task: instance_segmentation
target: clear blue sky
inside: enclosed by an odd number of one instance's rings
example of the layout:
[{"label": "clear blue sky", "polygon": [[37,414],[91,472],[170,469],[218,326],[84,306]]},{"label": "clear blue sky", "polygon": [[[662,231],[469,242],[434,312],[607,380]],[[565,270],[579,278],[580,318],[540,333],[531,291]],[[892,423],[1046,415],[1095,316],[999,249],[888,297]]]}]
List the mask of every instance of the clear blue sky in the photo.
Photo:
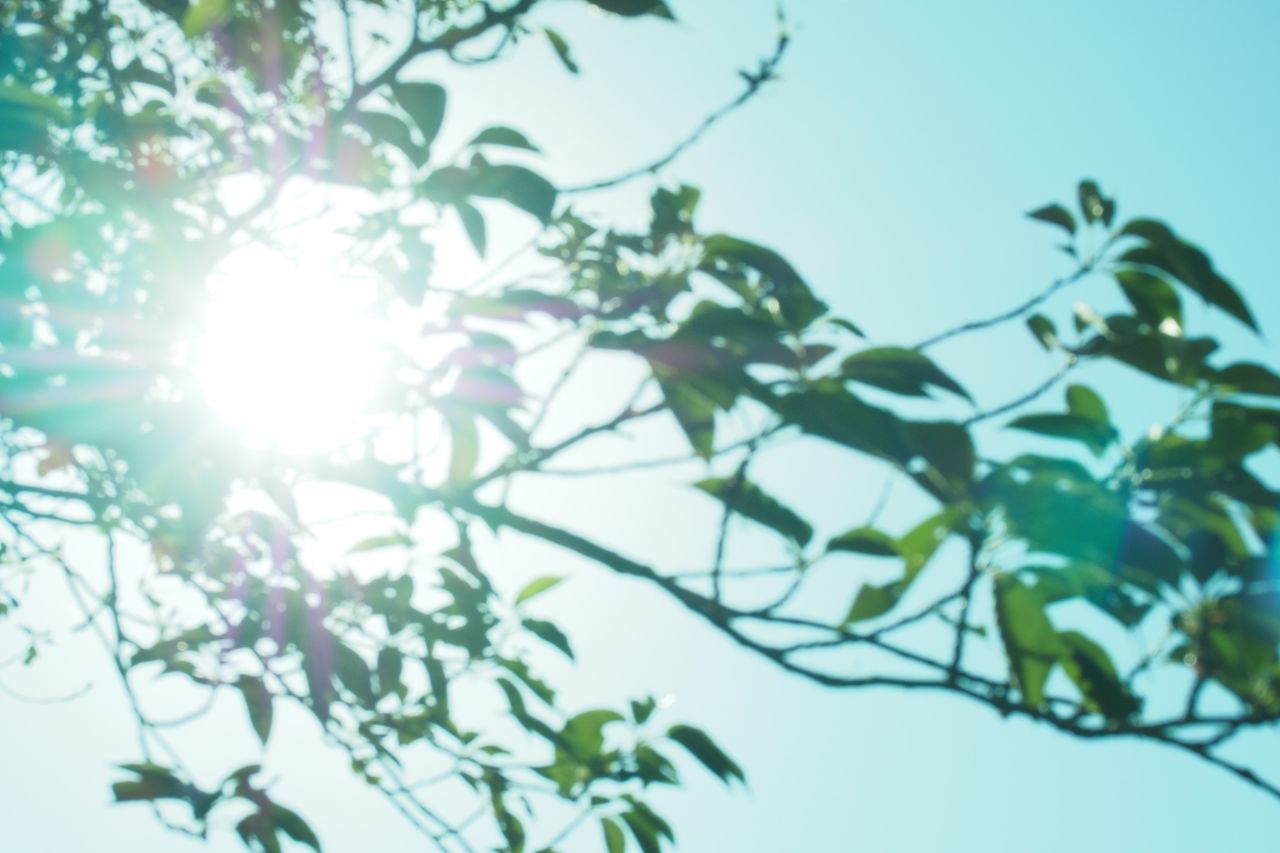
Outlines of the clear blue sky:
[{"label": "clear blue sky", "polygon": [[[1164,2],[862,2],[791,0],[794,43],[780,82],[716,130],[668,173],[705,189],[702,222],[782,249],[830,302],[882,340],[903,340],[1014,304],[1064,270],[1050,231],[1021,219],[1022,211],[1071,194],[1077,179],[1092,175],[1120,200],[1121,214],[1157,214],[1209,249],[1221,269],[1239,285],[1272,335],[1280,328],[1274,245],[1280,229],[1280,4]],[[935,696],[824,692],[746,657],[653,592],[585,569],[547,600],[547,613],[565,621],[580,651],[580,666],[556,672],[574,700],[611,703],[644,690],[676,697],[672,714],[707,726],[749,772],[750,791],[724,791],[688,767],[689,789],[661,798],[685,851],[1042,851],[1273,851],[1280,805],[1210,767],[1153,746],[1126,743],[1086,744],[964,702]],[[481,72],[459,123],[499,120],[524,128],[553,155],[547,170],[566,181],[605,174],[658,153],[739,86],[733,73],[770,48],[774,20],[768,0],[675,0],[680,25],[620,23],[559,6],[551,17],[574,45],[584,76],[566,80],[543,45],[531,41],[514,63]],[[75,687],[91,672],[100,685],[72,706],[21,706],[1,697],[0,827],[6,851],[182,851],[204,849],[158,831],[146,810],[107,808],[108,762],[134,757],[128,722],[113,686],[85,643],[69,645],[27,692]],[[310,817],[333,853],[423,849],[389,809],[342,779],[343,761],[317,750],[309,721],[284,718],[271,757],[285,775],[278,795]],[[993,403],[1041,378],[1052,366],[997,336],[993,344],[945,351],[980,398]],[[573,508],[577,528],[609,532],[674,565],[687,558],[686,528],[644,527],[586,505]],[[789,476],[839,523],[879,485],[835,479],[815,456]],[[1280,752],[1270,731],[1244,744],[1244,754],[1280,776]],[[612,216],[633,217],[648,185],[592,203]],[[538,563],[550,555],[508,544],[493,554]],[[1273,342],[1235,342],[1238,353],[1276,359]],[[249,740],[214,747],[252,754]],[[209,850],[239,849],[225,836]]]}]

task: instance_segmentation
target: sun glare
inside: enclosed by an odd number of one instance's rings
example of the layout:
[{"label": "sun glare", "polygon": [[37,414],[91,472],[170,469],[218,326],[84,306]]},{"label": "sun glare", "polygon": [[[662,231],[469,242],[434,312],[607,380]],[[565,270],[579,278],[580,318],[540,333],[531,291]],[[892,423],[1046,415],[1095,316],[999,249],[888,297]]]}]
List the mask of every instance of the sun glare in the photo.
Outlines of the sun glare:
[{"label": "sun glare", "polygon": [[204,336],[197,344],[197,370],[208,401],[223,416],[244,432],[247,441],[281,450],[304,453],[322,451],[356,435],[362,410],[374,391],[382,362],[379,328],[367,311],[373,296],[366,281],[342,278],[318,257],[295,259],[256,245],[234,253],[210,283],[211,299]]}]

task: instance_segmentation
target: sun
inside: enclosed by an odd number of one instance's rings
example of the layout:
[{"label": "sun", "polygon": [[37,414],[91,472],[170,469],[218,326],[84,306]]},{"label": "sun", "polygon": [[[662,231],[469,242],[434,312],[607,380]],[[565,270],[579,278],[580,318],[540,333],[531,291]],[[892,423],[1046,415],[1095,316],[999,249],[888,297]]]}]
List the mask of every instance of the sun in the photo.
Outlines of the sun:
[{"label": "sun", "polygon": [[232,253],[210,280],[210,300],[203,334],[196,346],[196,371],[209,405],[240,431],[248,443],[297,454],[322,452],[359,436],[365,410],[377,386],[384,362],[384,333],[370,312],[374,297],[372,282],[336,273],[337,266],[320,251],[288,253],[254,244]]}]

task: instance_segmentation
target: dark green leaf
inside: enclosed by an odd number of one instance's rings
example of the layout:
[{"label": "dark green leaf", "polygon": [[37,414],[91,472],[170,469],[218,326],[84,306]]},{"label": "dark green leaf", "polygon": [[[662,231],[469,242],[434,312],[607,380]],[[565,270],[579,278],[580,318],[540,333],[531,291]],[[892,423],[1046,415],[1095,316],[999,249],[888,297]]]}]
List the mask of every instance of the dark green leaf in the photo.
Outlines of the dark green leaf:
[{"label": "dark green leaf", "polygon": [[841,551],[861,553],[870,555],[892,557],[900,555],[896,540],[882,531],[868,527],[858,527],[850,530],[830,540],[827,547],[829,551]]},{"label": "dark green leaf", "polygon": [[1078,194],[1081,213],[1089,224],[1100,221],[1106,226],[1110,226],[1115,212],[1115,204],[1113,199],[1104,196],[1095,181],[1086,180],[1079,183]]},{"label": "dark green leaf", "polygon": [[812,527],[802,518],[761,489],[758,485],[740,477],[710,478],[695,484],[697,488],[719,499],[730,510],[775,530],[802,546],[807,544],[813,535]]},{"label": "dark green leaf", "polygon": [[1076,222],[1071,213],[1061,205],[1052,204],[1027,213],[1028,217],[1061,227],[1073,236],[1076,230]]},{"label": "dark green leaf", "polygon": [[1041,345],[1047,350],[1052,351],[1060,345],[1055,325],[1046,317],[1040,314],[1035,314],[1027,319],[1028,327]]},{"label": "dark green leaf", "polygon": [[957,382],[936,366],[933,361],[918,351],[897,347],[879,347],[864,350],[846,359],[841,366],[842,376],[849,380],[867,384],[900,394],[914,396],[928,396],[926,386],[931,385],[951,392],[969,400],[969,395]]},{"label": "dark green leaf", "polygon": [[311,828],[296,812],[281,806],[273,804],[271,808],[271,820],[275,827],[296,841],[306,845],[317,851],[321,850],[320,842]]},{"label": "dark green leaf", "polygon": [[1180,330],[1182,324],[1182,312],[1181,301],[1174,287],[1162,276],[1153,275],[1134,269],[1124,269],[1115,273],[1115,278],[1138,317],[1159,328],[1167,320],[1174,321]]},{"label": "dark green leaf", "polygon": [[727,782],[731,779],[745,780],[742,770],[729,756],[722,751],[706,733],[699,729],[685,725],[675,725],[668,729],[667,736],[678,743],[720,779]]},{"label": "dark green leaf", "polygon": [[1181,239],[1163,223],[1152,220],[1132,220],[1123,227],[1122,233],[1145,241],[1146,245],[1131,249],[1121,255],[1120,260],[1126,263],[1162,271],[1182,283],[1209,303],[1223,310],[1254,330],[1259,328],[1247,305],[1231,283],[1217,273],[1207,255],[1197,247]]},{"label": "dark green leaf", "polygon": [[766,282],[765,295],[775,299],[782,318],[790,329],[803,329],[826,312],[826,305],[817,299],[792,265],[776,252],[763,246],[723,234],[708,236],[704,241],[705,264],[717,260],[740,264],[755,270]]},{"label": "dark green leaf", "polygon": [[523,620],[524,627],[541,639],[558,649],[571,659],[575,658],[570,640],[559,627],[548,621],[528,618]]},{"label": "dark green leaf", "polygon": [[1065,672],[1081,692],[1089,708],[1100,713],[1112,720],[1123,720],[1132,715],[1138,708],[1137,702],[1125,687],[1118,676],[1113,663],[1103,648],[1080,632],[1066,631],[1059,635],[1063,648],[1061,663]]},{"label": "dark green leaf", "polygon": [[1240,362],[1214,372],[1215,382],[1229,386],[1241,393],[1265,396],[1280,396],[1280,377],[1263,365],[1247,362]]},{"label": "dark green leaf", "polygon": [[1022,416],[1009,423],[1009,427],[1052,437],[1076,441],[1084,444],[1096,455],[1102,455],[1110,444],[1115,440],[1115,431],[1108,425],[1103,426],[1091,419],[1072,414],[1035,414]]},{"label": "dark green leaf", "polygon": [[623,16],[632,17],[644,15],[651,15],[668,19],[674,19],[668,4],[662,0],[587,0],[593,5],[606,11]]}]

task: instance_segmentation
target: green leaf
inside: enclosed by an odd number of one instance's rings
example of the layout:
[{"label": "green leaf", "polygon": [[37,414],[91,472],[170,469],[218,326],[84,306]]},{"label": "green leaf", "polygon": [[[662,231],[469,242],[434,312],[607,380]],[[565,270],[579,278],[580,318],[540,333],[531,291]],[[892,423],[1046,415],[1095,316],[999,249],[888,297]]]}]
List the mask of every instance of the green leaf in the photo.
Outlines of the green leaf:
[{"label": "green leaf", "polygon": [[623,831],[616,821],[609,817],[601,817],[600,824],[604,838],[606,853],[625,853],[626,847],[626,840]]},{"label": "green leaf", "polygon": [[182,21],[183,33],[190,38],[200,36],[227,23],[233,16],[235,8],[234,0],[195,0],[183,16]]},{"label": "green leaf", "polygon": [[859,527],[850,530],[830,540],[827,547],[828,551],[838,551],[862,553],[877,556],[895,557],[900,555],[896,540],[882,531],[868,527]]},{"label": "green leaf", "polygon": [[347,555],[363,553],[390,547],[406,547],[413,544],[412,539],[403,533],[373,536],[362,540],[349,548]]},{"label": "green leaf", "polygon": [[637,843],[642,853],[661,853],[661,848],[656,828],[632,811],[622,812],[621,818],[631,832]]},{"label": "green leaf", "polygon": [[1182,324],[1182,312],[1181,301],[1174,287],[1162,276],[1153,275],[1134,269],[1123,269],[1115,273],[1115,278],[1126,298],[1133,307],[1137,316],[1154,326],[1159,327],[1167,320],[1171,320],[1181,328]]},{"label": "green leaf", "polygon": [[836,383],[816,383],[807,389],[762,400],[787,421],[796,425],[806,432],[904,466],[915,452],[908,442],[903,422],[892,412],[866,403]]},{"label": "green leaf", "polygon": [[1052,351],[1060,346],[1060,341],[1054,324],[1050,319],[1040,314],[1035,314],[1027,319],[1027,326],[1040,344],[1048,351]]},{"label": "green leaf", "polygon": [[420,166],[426,162],[429,150],[415,141],[408,125],[396,116],[385,113],[372,111],[361,111],[356,113],[355,122],[361,127],[377,142],[388,144],[403,152],[414,164]]},{"label": "green leaf", "polygon": [[468,236],[477,253],[481,258],[485,257],[487,246],[487,237],[486,224],[482,214],[476,207],[464,201],[457,201],[453,205]]},{"label": "green leaf", "polygon": [[598,757],[604,746],[603,728],[612,723],[623,721],[623,717],[614,711],[605,708],[583,712],[569,719],[560,732],[560,739],[565,747],[577,758],[584,761],[589,761]]},{"label": "green leaf", "polygon": [[665,0],[587,0],[593,5],[606,11],[623,16],[632,17],[644,15],[651,15],[667,19],[675,19]]},{"label": "green leaf", "polygon": [[827,306],[816,298],[794,267],[775,251],[760,245],[722,234],[708,236],[703,242],[704,265],[717,260],[740,264],[755,270],[766,281],[765,295],[776,300],[779,313],[788,327],[795,330],[802,329],[827,312]]},{"label": "green leaf", "polygon": [[903,535],[896,543],[896,550],[903,558],[903,575],[899,580],[883,584],[866,584],[860,588],[844,621],[846,625],[884,615],[894,608],[941,545],[966,516],[969,510],[967,504],[960,503],[945,508]]},{"label": "green leaf", "polygon": [[403,654],[393,646],[384,646],[379,651],[376,661],[376,671],[379,690],[379,694],[383,696],[398,692],[402,686]]},{"label": "green leaf", "polygon": [[367,663],[361,655],[334,637],[332,644],[334,674],[340,682],[368,707],[372,708],[377,702],[378,697],[373,689],[371,672]]},{"label": "green leaf", "polygon": [[257,736],[264,746],[268,741],[273,723],[273,697],[260,678],[243,674],[236,684],[243,697],[251,724]]},{"label": "green leaf", "polygon": [[1073,414],[1034,414],[1018,417],[1009,423],[1008,427],[1046,436],[1080,442],[1086,446],[1097,456],[1101,456],[1116,438],[1114,429],[1108,425],[1101,425],[1094,420]]},{"label": "green leaf", "polygon": [[1239,362],[1214,372],[1213,376],[1215,381],[1220,384],[1230,386],[1237,392],[1263,396],[1280,396],[1280,377],[1263,365],[1249,362]]},{"label": "green leaf", "polygon": [[451,485],[462,485],[472,480],[479,457],[480,447],[479,435],[474,416],[466,406],[442,406],[440,410],[449,427],[450,445],[450,463],[448,473],[448,480]]},{"label": "green leaf", "polygon": [[675,725],[668,729],[667,736],[685,748],[689,753],[723,781],[727,782],[733,778],[745,782],[745,777],[740,767],[726,754],[715,743],[705,732],[697,728],[685,725]]},{"label": "green leaf", "polygon": [[1081,633],[1074,631],[1067,631],[1058,634],[1063,646],[1061,662],[1064,671],[1081,692],[1089,709],[1100,713],[1112,720],[1125,720],[1138,710],[1138,703],[1122,683],[1110,658],[1102,647]]},{"label": "green leaf", "polygon": [[890,611],[900,599],[903,584],[899,581],[886,584],[864,584],[858,591],[844,621],[846,625],[878,617]]},{"label": "green leaf", "polygon": [[447,100],[447,94],[444,88],[437,84],[425,82],[398,82],[391,85],[392,95],[401,108],[407,113],[417,126],[423,138],[425,147],[429,149],[438,135],[443,122]]},{"label": "green leaf", "polygon": [[1091,224],[1100,221],[1106,226],[1110,226],[1115,212],[1115,204],[1113,199],[1103,196],[1096,182],[1088,179],[1080,183],[1078,189],[1078,196],[1081,212],[1086,222]]},{"label": "green leaf", "polygon": [[513,165],[492,165],[483,172],[484,180],[476,194],[502,199],[532,215],[545,224],[551,221],[558,191],[549,181],[525,167]]},{"label": "green leaf", "polygon": [[997,575],[995,584],[996,618],[1008,660],[1011,680],[1020,691],[1026,704],[1032,707],[1042,707],[1045,698],[1044,687],[1053,665],[1059,658],[1063,649],[1062,642],[1045,613],[1041,599],[1035,592],[1010,574]]},{"label": "green leaf", "polygon": [[849,357],[842,363],[841,372],[844,379],[871,385],[899,394],[911,396],[928,396],[926,386],[936,386],[970,400],[968,393],[953,379],[936,366],[933,361],[918,351],[897,347],[880,347],[864,350]]},{"label": "green leaf", "polygon": [[1071,384],[1066,390],[1066,399],[1069,413],[1104,426],[1110,427],[1110,419],[1108,411],[1104,402],[1098,394],[1085,386],[1077,384]]},{"label": "green leaf", "polygon": [[1057,204],[1052,204],[1027,213],[1028,217],[1060,227],[1073,236],[1076,231],[1076,224],[1075,219],[1065,207]]},{"label": "green leaf", "polygon": [[578,74],[580,69],[573,58],[569,44],[556,30],[544,27],[543,31],[557,56],[565,68],[572,74]]},{"label": "green leaf", "polygon": [[1247,305],[1231,283],[1217,273],[1207,255],[1197,247],[1181,239],[1164,223],[1152,220],[1138,219],[1127,223],[1120,233],[1144,240],[1146,245],[1128,250],[1118,258],[1123,263],[1162,271],[1180,282],[1203,298],[1206,302],[1219,308],[1256,331],[1259,327]]},{"label": "green leaf", "polygon": [[658,382],[668,406],[696,453],[704,459],[709,459],[714,449],[715,414],[718,407],[716,401],[701,390],[700,383],[659,378]]},{"label": "green leaf", "polygon": [[528,618],[523,620],[524,627],[538,637],[561,651],[571,660],[575,658],[570,640],[557,625],[548,621],[537,619]]},{"label": "green leaf", "polygon": [[472,146],[489,145],[501,146],[538,152],[539,148],[529,141],[525,135],[515,129],[504,126],[493,126],[483,130],[472,139],[468,144]]},{"label": "green leaf", "polygon": [[808,523],[794,512],[766,493],[758,485],[740,477],[732,478],[709,478],[696,483],[695,487],[720,500],[728,509],[778,532],[802,546],[806,545],[812,537],[813,529]]},{"label": "green leaf", "polygon": [[[915,457],[908,462],[908,469],[915,481],[940,500],[947,503],[963,497],[970,489],[976,463],[976,452],[967,428],[955,422],[941,421],[937,422],[908,422],[904,424],[905,434]],[[921,470],[916,469],[921,458],[927,465]]]},{"label": "green leaf", "polygon": [[517,165],[480,163],[465,169],[453,166],[438,169],[431,173],[422,184],[422,191],[425,196],[439,203],[455,205],[472,197],[492,198],[503,200],[532,215],[545,224],[550,223],[557,197],[556,188],[546,179],[529,169]]},{"label": "green leaf", "polygon": [[321,850],[319,839],[307,823],[295,812],[282,806],[274,804],[271,807],[271,820],[275,827],[297,842],[307,845],[317,852]]},{"label": "green leaf", "polygon": [[565,580],[565,576],[544,576],[535,579],[526,584],[516,596],[515,602],[517,606],[555,587]]}]

